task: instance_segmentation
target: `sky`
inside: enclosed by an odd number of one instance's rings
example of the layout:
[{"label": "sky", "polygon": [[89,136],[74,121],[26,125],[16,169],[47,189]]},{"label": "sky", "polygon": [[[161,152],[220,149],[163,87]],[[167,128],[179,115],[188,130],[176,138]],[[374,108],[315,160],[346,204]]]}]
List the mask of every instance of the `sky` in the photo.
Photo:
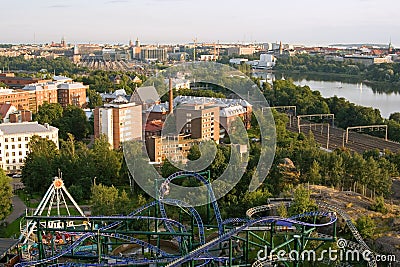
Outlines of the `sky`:
[{"label": "sky", "polygon": [[400,17],[397,12],[400,8],[400,0],[337,0],[333,1],[319,0],[208,0],[54,0],[0,0],[1,11],[0,22],[0,43],[42,43],[59,42],[63,36],[68,43],[126,43],[137,38],[144,44],[156,43],[165,44],[190,43],[196,38],[198,42],[239,42],[243,43],[280,41],[284,43],[314,45],[324,45],[336,43],[376,43],[387,44],[391,40],[395,47],[400,46]]}]

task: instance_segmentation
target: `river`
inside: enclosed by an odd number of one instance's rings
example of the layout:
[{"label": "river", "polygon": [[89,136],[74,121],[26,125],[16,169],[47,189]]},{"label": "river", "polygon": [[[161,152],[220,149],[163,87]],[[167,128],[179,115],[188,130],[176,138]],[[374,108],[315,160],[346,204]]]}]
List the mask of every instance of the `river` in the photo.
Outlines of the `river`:
[{"label": "river", "polygon": [[[285,79],[291,78],[296,85],[302,85],[300,86],[308,85],[312,90],[319,91],[324,98],[332,97],[334,96],[343,97],[353,103],[363,106],[376,108],[380,110],[382,117],[387,118],[394,112],[400,112],[400,94],[391,92],[386,93],[380,92],[376,88],[372,89],[371,87],[366,85],[361,82],[351,82],[338,79],[336,81],[328,80],[324,80],[319,77],[318,80],[300,77],[284,75]],[[266,73],[258,73],[255,76],[266,78],[267,77]],[[274,74],[268,73],[268,80],[275,80]],[[277,78],[281,78],[281,76],[277,74]]]}]

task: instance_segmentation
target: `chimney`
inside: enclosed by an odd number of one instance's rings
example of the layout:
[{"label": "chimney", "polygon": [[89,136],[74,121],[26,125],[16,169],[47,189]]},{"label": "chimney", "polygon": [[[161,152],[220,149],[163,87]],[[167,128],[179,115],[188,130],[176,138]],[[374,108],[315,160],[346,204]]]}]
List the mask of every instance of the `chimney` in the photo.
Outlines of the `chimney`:
[{"label": "chimney", "polygon": [[169,109],[168,113],[171,114],[173,111],[173,93],[172,82],[172,78],[169,78]]}]

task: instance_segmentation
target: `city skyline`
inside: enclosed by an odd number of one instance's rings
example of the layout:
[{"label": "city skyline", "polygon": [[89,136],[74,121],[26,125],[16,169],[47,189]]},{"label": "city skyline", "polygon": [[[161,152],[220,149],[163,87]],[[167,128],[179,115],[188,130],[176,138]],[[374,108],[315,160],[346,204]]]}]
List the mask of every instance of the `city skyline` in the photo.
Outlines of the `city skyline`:
[{"label": "city skyline", "polygon": [[7,11],[0,18],[0,24],[4,26],[0,29],[1,43],[43,43],[58,42],[63,36],[68,43],[125,43],[138,37],[144,43],[160,43],[164,44],[191,43],[195,38],[200,42],[237,42],[241,43],[282,41],[286,43],[313,45],[326,45],[336,43],[376,43],[387,44],[391,40],[395,46],[400,44],[400,38],[395,35],[398,31],[400,18],[395,15],[400,5],[396,0],[387,1],[384,6],[380,1],[368,0],[357,0],[351,1],[339,0],[334,3],[327,3],[315,0],[274,2],[255,0],[244,3],[238,0],[225,0],[217,1],[205,0],[200,3],[189,0],[148,0],[144,1],[124,0],[109,0],[100,2],[92,0],[81,2],[77,0],[60,0],[54,1],[44,0],[34,1],[21,0],[3,3],[3,10]]}]

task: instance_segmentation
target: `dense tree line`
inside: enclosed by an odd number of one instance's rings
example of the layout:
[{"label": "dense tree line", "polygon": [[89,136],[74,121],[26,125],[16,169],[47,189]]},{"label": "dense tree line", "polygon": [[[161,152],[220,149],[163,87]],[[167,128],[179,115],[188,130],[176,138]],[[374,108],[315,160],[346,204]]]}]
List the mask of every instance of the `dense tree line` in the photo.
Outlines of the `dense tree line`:
[{"label": "dense tree line", "polygon": [[41,125],[47,123],[55,127],[59,128],[59,137],[63,139],[67,139],[69,134],[73,135],[75,139],[80,140],[84,139],[90,132],[91,128],[85,113],[81,108],[74,106],[70,105],[63,109],[61,105],[57,103],[45,103],[40,106],[37,113],[35,114],[33,119],[38,121]]},{"label": "dense tree line", "polygon": [[[341,61],[325,60],[323,55],[317,55],[301,54],[289,57],[281,57],[277,62],[275,69],[279,71],[294,71],[304,73],[310,72],[321,73],[330,73],[350,75],[359,76],[359,78],[377,82],[385,82],[399,85],[400,81],[400,63],[390,63],[374,64],[367,66],[357,63],[357,64],[350,61]],[[397,85],[397,92],[399,89]]]},{"label": "dense tree line", "polygon": [[29,144],[29,152],[22,170],[22,180],[28,191],[35,193],[45,193],[53,178],[58,175],[59,171],[62,173],[65,184],[77,200],[90,199],[90,190],[95,177],[97,183],[108,186],[126,184],[127,180],[122,164],[123,160],[122,151],[112,150],[105,136],[95,140],[92,148],[88,148],[86,144],[75,141],[72,135],[69,135],[68,140],[60,142],[60,149],[58,149],[52,141],[37,136],[33,137]]},{"label": "dense tree line", "polygon": [[[86,85],[89,85],[90,89],[100,93],[113,92],[118,89],[124,89],[128,95],[132,94],[136,88],[140,86],[145,80],[145,76],[139,75],[135,72],[119,71],[111,71],[95,70],[88,73],[88,75],[77,75],[73,76],[75,80],[82,82]],[[142,82],[135,82],[133,78],[138,77]]]},{"label": "dense tree line", "polygon": [[0,56],[0,68],[3,68],[13,70],[20,70],[38,72],[45,69],[47,72],[52,73],[55,71],[58,74],[63,74],[67,73],[71,74],[75,74],[87,70],[82,68],[81,68],[72,63],[72,61],[65,57],[59,57],[55,59],[37,58],[29,59],[25,59],[23,55],[16,57],[10,57]]}]

